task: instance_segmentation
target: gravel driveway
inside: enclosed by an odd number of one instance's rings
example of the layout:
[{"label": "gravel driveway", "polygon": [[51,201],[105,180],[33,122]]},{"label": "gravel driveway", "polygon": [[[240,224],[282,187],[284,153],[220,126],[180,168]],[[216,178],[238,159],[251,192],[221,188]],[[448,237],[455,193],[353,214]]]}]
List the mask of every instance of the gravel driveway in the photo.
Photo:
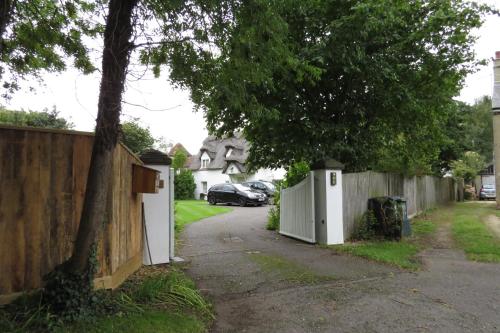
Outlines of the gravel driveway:
[{"label": "gravel driveway", "polygon": [[[267,332],[271,333],[342,332],[500,332],[500,265],[468,262],[461,252],[444,247],[428,250],[420,255],[425,267],[419,272],[409,272],[347,255],[335,255],[329,250],[281,236],[265,229],[268,207],[248,208],[237,207],[230,213],[212,217],[187,226],[181,237],[180,255],[187,260],[187,272],[196,282],[198,286],[214,303],[217,316],[212,332]],[[290,266],[296,270],[291,272],[286,269]]]}]

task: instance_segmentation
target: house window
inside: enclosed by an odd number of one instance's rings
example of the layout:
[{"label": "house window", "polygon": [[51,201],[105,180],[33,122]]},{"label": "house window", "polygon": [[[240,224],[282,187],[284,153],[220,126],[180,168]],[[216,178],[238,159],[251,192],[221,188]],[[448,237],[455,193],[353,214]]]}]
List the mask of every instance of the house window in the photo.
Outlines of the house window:
[{"label": "house window", "polygon": [[209,163],[209,159],[202,159],[201,168],[205,169],[207,168]]},{"label": "house window", "polygon": [[201,182],[202,186],[202,192],[205,193],[207,192],[208,186],[206,180],[205,182]]}]

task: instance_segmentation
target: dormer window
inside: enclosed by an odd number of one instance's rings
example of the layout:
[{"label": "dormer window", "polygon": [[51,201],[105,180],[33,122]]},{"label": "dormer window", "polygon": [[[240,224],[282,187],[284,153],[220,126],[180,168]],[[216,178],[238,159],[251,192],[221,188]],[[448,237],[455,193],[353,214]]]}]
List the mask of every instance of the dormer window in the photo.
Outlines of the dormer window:
[{"label": "dormer window", "polygon": [[201,169],[207,169],[210,162],[210,156],[206,153],[208,152],[203,152],[202,156],[200,157],[201,165]]},{"label": "dormer window", "polygon": [[202,159],[201,162],[201,168],[205,169],[207,168],[209,163],[209,159]]},{"label": "dormer window", "polygon": [[231,148],[229,148],[226,154],[226,158],[230,156],[231,156],[231,155],[233,151],[233,149]]}]

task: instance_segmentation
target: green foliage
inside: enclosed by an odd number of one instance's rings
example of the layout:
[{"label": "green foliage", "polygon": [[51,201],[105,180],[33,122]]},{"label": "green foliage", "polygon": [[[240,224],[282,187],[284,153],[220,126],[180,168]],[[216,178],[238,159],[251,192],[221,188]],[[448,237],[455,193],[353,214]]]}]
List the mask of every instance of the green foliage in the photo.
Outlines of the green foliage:
[{"label": "green foliage", "polygon": [[142,127],[138,124],[137,120],[133,120],[122,123],[121,127],[122,133],[122,140],[125,145],[135,153],[140,153],[148,149],[152,148],[156,141],[152,135],[148,127]]},{"label": "green foliage", "polygon": [[372,210],[367,211],[362,217],[357,220],[354,226],[354,229],[351,238],[354,240],[367,240],[375,238],[375,229],[378,222]]},{"label": "green foliage", "polygon": [[5,332],[26,333],[30,332],[81,333],[92,332],[99,333],[120,331],[129,333],[142,332],[157,333],[155,332],[175,333],[186,332],[184,333],[204,332],[208,323],[214,318],[212,307],[195,288],[194,283],[181,272],[172,268],[167,274],[164,270],[148,272],[146,276],[134,276],[125,282],[119,290],[113,292],[107,291],[100,291],[93,294],[94,304],[93,311],[89,312],[84,316],[75,317],[71,320],[64,320],[54,315],[48,307],[39,301],[39,295],[27,296],[12,304],[0,309],[0,331]]},{"label": "green foliage", "polygon": [[493,136],[493,131],[491,111],[491,99],[488,95],[477,100],[472,106],[461,102],[457,102],[447,110],[446,117],[446,121],[441,125],[445,133],[445,138],[440,149],[438,161],[433,165],[434,173],[441,174],[451,170],[451,163],[461,158],[466,151],[474,151],[478,153],[488,162],[492,160]]},{"label": "green foliage", "polygon": [[178,309],[191,309],[196,311],[202,315],[214,319],[211,307],[200,294],[196,288],[192,280],[188,279],[181,271],[173,270],[166,275],[160,274],[154,274],[145,278],[138,284],[131,283],[123,287],[124,293],[129,300],[124,302],[126,305],[130,301],[139,306],[141,309],[145,306],[152,307],[160,307],[169,306]]},{"label": "green foliage", "polygon": [[279,230],[280,224],[280,201],[281,189],[283,186],[284,182],[280,180],[280,182],[276,184],[276,191],[273,198],[273,203],[275,206],[270,209],[268,215],[268,221],[266,227],[267,230],[275,230],[275,231]]},{"label": "green foliage", "polygon": [[194,193],[196,186],[193,175],[191,170],[182,170],[177,174],[175,175],[174,182],[175,200],[181,200],[194,199]]},{"label": "green foliage", "polygon": [[373,242],[368,242],[340,245],[342,246],[332,246],[336,251],[348,253],[357,256],[394,265],[402,268],[411,269],[417,269],[419,266],[418,262],[415,257],[418,252],[418,247],[414,244],[407,242],[379,241],[371,241]]},{"label": "green foliage", "polygon": [[292,163],[286,173],[282,184],[283,188],[293,187],[299,183],[307,177],[310,171],[309,163],[303,161],[301,162]]},{"label": "green foliage", "polygon": [[266,227],[267,230],[279,230],[280,224],[280,208],[279,204],[270,209],[268,215],[268,221]]},{"label": "green foliage", "polygon": [[177,150],[174,155],[172,161],[172,167],[177,170],[182,169],[184,168],[187,160],[187,155],[185,151],[181,150]]},{"label": "green foliage", "polygon": [[13,111],[0,108],[0,124],[5,124],[19,126],[25,126],[45,128],[66,129],[71,129],[74,125],[65,119],[59,116],[59,112],[54,105],[52,110],[45,109],[41,112],[29,111]]},{"label": "green foliage", "polygon": [[466,75],[473,71],[478,62],[474,58],[473,45],[475,38],[469,33],[482,24],[481,16],[488,8],[463,0],[386,1],[322,0],[316,1],[284,0],[271,2],[255,0],[233,7],[235,22],[228,31],[231,35],[213,39],[221,52],[215,60],[209,53],[186,47],[178,56],[187,55],[192,62],[185,61],[173,71],[173,80],[191,88],[193,101],[205,111],[209,130],[220,136],[242,130],[251,144],[248,162],[255,167],[277,167],[301,160],[314,161],[332,157],[345,164],[349,171],[371,169],[388,156],[400,157],[397,168],[409,168],[411,172],[427,172],[429,163],[438,156],[443,136],[443,125],[447,110],[453,102],[451,97],[456,96]]},{"label": "green foliage", "polygon": [[481,155],[475,152],[469,151],[465,152],[461,159],[452,162],[451,166],[454,178],[463,178],[467,182],[472,181],[477,174],[486,166],[484,159]]},{"label": "green foliage", "polygon": [[95,37],[101,28],[98,21],[89,18],[100,7],[100,2],[80,0],[73,1],[32,0],[30,1],[6,1],[5,5],[10,9],[1,18],[7,21],[4,31],[0,30],[0,77],[2,81],[4,90],[3,95],[7,96],[19,88],[19,80],[25,79],[31,74],[38,75],[42,71],[61,71],[66,69],[69,61],[73,59],[73,65],[85,73],[89,73],[95,70],[89,57],[89,52],[83,41],[86,36]]},{"label": "green foliage", "polygon": [[114,332],[127,333],[202,333],[206,332],[206,325],[196,317],[187,313],[179,313],[178,311],[168,312],[161,310],[152,309],[139,313],[125,313],[121,315],[99,317],[92,321],[80,322],[76,323],[70,327],[65,327],[60,329],[56,329],[54,333],[110,333]]}]

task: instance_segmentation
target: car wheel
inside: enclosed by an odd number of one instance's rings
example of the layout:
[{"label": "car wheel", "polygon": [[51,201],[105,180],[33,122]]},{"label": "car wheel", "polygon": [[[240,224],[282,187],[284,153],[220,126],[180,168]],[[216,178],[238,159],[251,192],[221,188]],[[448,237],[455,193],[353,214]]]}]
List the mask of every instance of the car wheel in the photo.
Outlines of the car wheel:
[{"label": "car wheel", "polygon": [[246,205],[246,200],[243,198],[239,198],[239,204],[241,207],[245,207]]},{"label": "car wheel", "polygon": [[210,203],[208,204],[215,205],[216,205],[216,201],[214,197],[209,197],[208,202]]}]

